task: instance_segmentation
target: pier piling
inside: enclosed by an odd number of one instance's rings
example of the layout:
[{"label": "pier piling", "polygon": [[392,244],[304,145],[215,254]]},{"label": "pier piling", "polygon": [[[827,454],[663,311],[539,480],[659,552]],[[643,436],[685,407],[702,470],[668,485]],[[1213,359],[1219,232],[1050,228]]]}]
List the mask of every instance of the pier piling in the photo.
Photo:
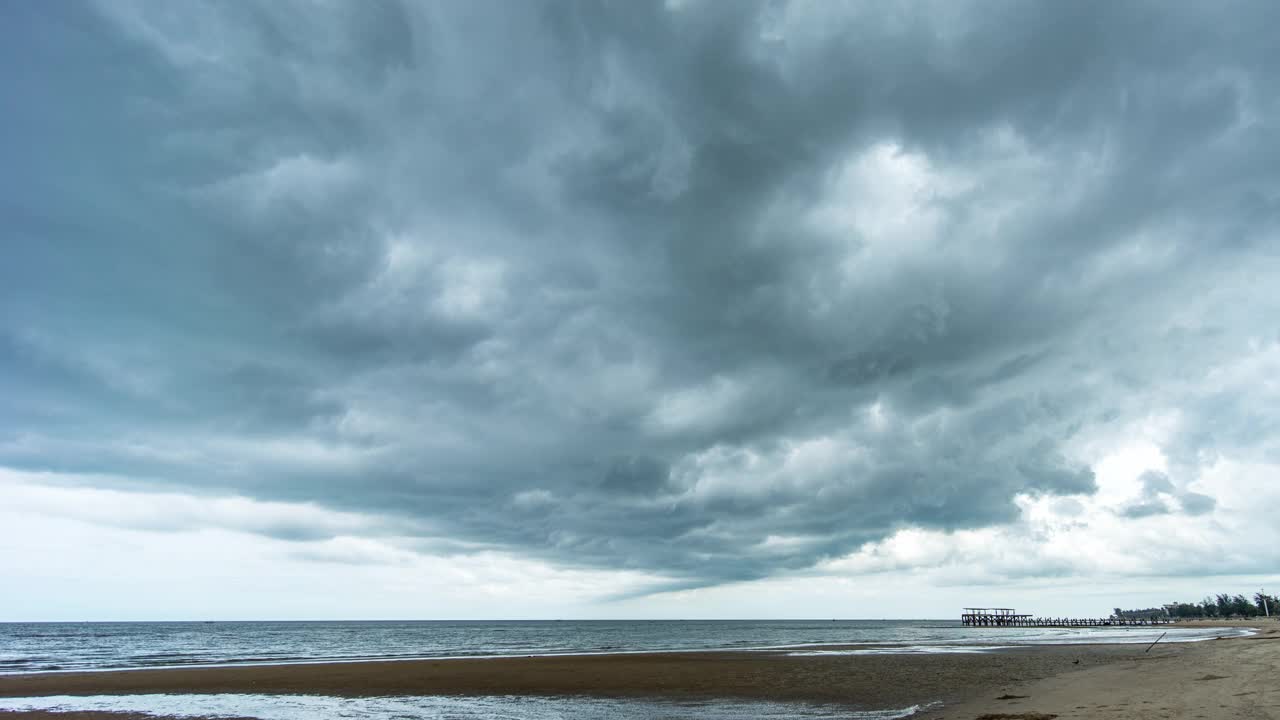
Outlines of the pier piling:
[{"label": "pier piling", "polygon": [[1114,626],[1151,626],[1172,624],[1169,618],[1133,618],[1113,617],[1100,619],[1096,618],[1043,618],[1028,614],[1019,614],[1012,608],[964,608],[961,616],[962,626],[979,627],[1047,627],[1070,628]]}]

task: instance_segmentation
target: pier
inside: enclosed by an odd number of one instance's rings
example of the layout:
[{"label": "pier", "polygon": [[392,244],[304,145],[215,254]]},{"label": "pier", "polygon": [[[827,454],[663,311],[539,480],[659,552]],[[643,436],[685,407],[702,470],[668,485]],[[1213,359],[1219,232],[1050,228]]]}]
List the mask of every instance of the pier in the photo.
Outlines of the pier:
[{"label": "pier", "polygon": [[1045,627],[1068,628],[1116,626],[1150,626],[1172,624],[1169,618],[1122,618],[1118,617],[1094,618],[1036,617],[1030,614],[1018,614],[1014,608],[964,608],[961,616],[962,626],[981,627]]}]

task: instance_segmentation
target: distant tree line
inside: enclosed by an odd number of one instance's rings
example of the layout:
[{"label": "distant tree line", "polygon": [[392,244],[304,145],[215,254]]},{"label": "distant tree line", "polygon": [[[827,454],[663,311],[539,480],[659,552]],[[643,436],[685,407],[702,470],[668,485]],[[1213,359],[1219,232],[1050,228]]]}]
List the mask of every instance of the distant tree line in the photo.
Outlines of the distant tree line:
[{"label": "distant tree line", "polygon": [[1115,608],[1114,613],[1116,617],[1135,618],[1145,618],[1164,615],[1176,618],[1218,618],[1263,616],[1268,610],[1272,616],[1280,614],[1280,601],[1277,597],[1258,592],[1251,599],[1242,594],[1232,595],[1224,593],[1205,598],[1199,602],[1176,602],[1164,605],[1162,609],[1158,608],[1139,610],[1123,610]]},{"label": "distant tree line", "polygon": [[1151,608],[1134,610],[1123,610],[1119,608],[1114,609],[1112,617],[1132,620],[1141,619],[1156,619],[1165,618],[1170,615],[1164,607]]}]

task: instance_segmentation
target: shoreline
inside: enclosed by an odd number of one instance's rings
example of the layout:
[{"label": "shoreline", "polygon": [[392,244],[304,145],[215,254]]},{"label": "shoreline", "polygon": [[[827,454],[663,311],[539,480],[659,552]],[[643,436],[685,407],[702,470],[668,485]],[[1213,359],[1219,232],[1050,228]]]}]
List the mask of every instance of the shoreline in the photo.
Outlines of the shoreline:
[{"label": "shoreline", "polygon": [[[879,710],[937,703],[915,718],[970,720],[984,715],[1037,717],[1036,712],[1067,718],[1104,717],[1089,708],[1133,705],[1132,711],[1166,707],[1188,708],[1211,698],[1218,716],[1254,716],[1221,710],[1268,697],[1256,677],[1226,671],[1242,653],[1274,676],[1280,659],[1280,632],[1274,622],[1216,624],[1217,628],[1260,627],[1257,635],[1200,642],[1160,643],[1148,654],[1142,644],[1017,646],[978,653],[792,655],[785,651],[723,651],[422,660],[405,660],[48,673],[0,676],[0,698],[63,695],[200,694],[239,693],[344,697],[415,696],[501,696],[592,697],[613,699],[732,700],[825,704],[857,710]],[[0,710],[0,719],[123,720],[130,716],[105,712],[60,713]],[[1140,691],[1147,694],[1139,701],[1128,696]],[[1138,713],[1127,717],[1163,717]]]},{"label": "shoreline", "polygon": [[480,695],[589,695],[605,697],[711,697],[851,703],[861,705],[887,696],[908,705],[919,699],[921,677],[934,677],[940,694],[959,683],[1004,679],[1011,669],[1043,676],[1085,657],[1091,664],[1130,656],[1142,650],[1136,645],[1060,645],[1019,647],[983,653],[893,654],[795,656],[782,652],[733,652],[663,653],[431,660],[409,660],[136,670],[10,675],[0,677],[0,697],[59,695],[240,692],[331,695],[352,697],[417,694]]},{"label": "shoreline", "polygon": [[[406,695],[590,697],[621,699],[730,700],[815,703],[870,711],[966,699],[975,687],[989,687],[1025,679],[1050,677],[1078,665],[1093,667],[1132,659],[1142,648],[1132,645],[1028,646],[985,653],[799,656],[776,653],[677,653],[433,661],[407,661],[261,666],[249,668],[203,668],[9,676],[0,677],[0,698],[58,695],[183,694],[237,693],[319,695],[353,698]],[[28,714],[0,712],[0,718],[57,717]]]}]

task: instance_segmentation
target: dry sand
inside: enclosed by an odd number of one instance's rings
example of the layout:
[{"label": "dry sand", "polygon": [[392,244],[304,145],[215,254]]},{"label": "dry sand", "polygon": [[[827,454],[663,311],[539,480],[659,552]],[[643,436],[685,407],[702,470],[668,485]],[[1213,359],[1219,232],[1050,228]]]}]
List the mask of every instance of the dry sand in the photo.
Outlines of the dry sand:
[{"label": "dry sand", "polygon": [[1110,720],[1148,720],[1172,718],[1194,718],[1244,720],[1280,719],[1280,628],[1274,620],[1238,624],[1261,628],[1255,637],[1156,646],[1151,652],[1104,666],[1087,667],[1036,680],[1001,684],[917,717],[923,720],[1065,720],[1106,718]]},{"label": "dry sand", "polygon": [[[147,693],[310,693],[346,696],[425,694],[474,695],[507,694],[733,698],[839,703],[858,708],[901,707],[938,700],[945,705],[923,716],[930,719],[1023,718],[1280,718],[1280,625],[1259,621],[1264,632],[1252,638],[1158,645],[1147,655],[1142,645],[1040,646],[983,654],[790,657],[780,653],[690,653],[317,664],[33,675],[0,677],[0,696]],[[70,718],[66,715],[0,712],[1,719]],[[129,716],[81,713],[75,719],[132,720]]]}]

